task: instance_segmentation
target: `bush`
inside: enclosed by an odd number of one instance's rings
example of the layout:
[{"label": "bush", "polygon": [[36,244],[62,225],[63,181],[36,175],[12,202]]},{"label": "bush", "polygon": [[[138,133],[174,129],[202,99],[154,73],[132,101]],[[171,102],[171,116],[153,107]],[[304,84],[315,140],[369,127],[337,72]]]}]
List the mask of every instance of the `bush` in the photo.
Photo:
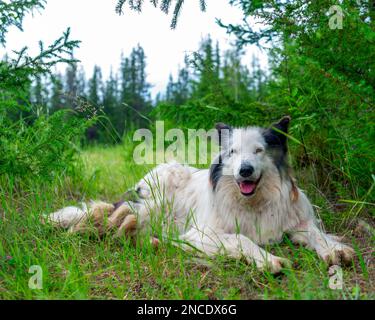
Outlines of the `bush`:
[{"label": "bush", "polygon": [[16,179],[39,178],[45,180],[49,180],[58,175],[64,173],[69,175],[73,173],[75,168],[74,161],[78,149],[76,145],[80,143],[80,139],[90,122],[80,118],[71,111],[63,110],[55,113],[51,116],[42,115],[35,119],[32,123],[28,123],[27,119],[22,119],[13,123],[4,118],[0,119],[0,175],[10,175]]}]

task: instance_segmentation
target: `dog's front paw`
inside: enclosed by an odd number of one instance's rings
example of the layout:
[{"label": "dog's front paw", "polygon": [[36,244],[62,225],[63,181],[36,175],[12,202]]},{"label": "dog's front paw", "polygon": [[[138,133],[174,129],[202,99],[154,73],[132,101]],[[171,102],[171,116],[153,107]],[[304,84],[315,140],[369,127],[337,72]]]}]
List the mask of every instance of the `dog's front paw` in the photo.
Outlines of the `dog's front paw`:
[{"label": "dog's front paw", "polygon": [[344,244],[340,243],[334,243],[336,244],[323,251],[320,255],[325,262],[329,265],[339,265],[343,264],[346,265],[350,264],[354,257],[355,253],[355,251],[350,247]]},{"label": "dog's front paw", "polygon": [[256,264],[259,270],[263,271],[267,271],[271,273],[276,274],[280,273],[284,268],[290,268],[292,265],[291,261],[285,258],[278,257],[273,255],[267,255],[267,257],[266,257],[260,261],[256,261]]}]

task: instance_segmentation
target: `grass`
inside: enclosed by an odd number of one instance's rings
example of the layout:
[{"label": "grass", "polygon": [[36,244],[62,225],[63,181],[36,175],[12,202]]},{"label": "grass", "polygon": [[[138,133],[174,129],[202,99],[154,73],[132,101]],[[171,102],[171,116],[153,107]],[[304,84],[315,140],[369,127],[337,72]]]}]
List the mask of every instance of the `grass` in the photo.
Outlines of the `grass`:
[{"label": "grass", "polygon": [[[57,179],[51,184],[38,183],[20,193],[10,179],[1,180],[0,243],[0,299],[7,299],[374,299],[374,263],[372,249],[374,245],[374,237],[356,229],[353,224],[341,226],[341,219],[347,214],[350,207],[340,212],[331,212],[325,198],[315,190],[307,178],[302,180],[313,202],[319,206],[318,212],[328,230],[346,235],[346,240],[353,243],[357,256],[352,265],[343,269],[344,290],[331,290],[328,286],[329,281],[328,266],[318,258],[315,253],[302,247],[294,246],[286,236],[282,244],[268,248],[274,253],[289,258],[295,265],[278,277],[257,271],[254,266],[220,256],[203,262],[165,242],[157,250],[146,244],[135,246],[126,239],[116,240],[109,236],[101,240],[67,233],[39,223],[39,215],[82,200],[97,199],[112,202],[119,200],[122,194],[147,172],[148,168],[133,164],[127,148],[121,147],[91,148],[83,153],[84,176],[73,179]],[[43,290],[31,290],[28,285],[31,275],[28,271],[31,265],[40,265],[43,271]]]}]

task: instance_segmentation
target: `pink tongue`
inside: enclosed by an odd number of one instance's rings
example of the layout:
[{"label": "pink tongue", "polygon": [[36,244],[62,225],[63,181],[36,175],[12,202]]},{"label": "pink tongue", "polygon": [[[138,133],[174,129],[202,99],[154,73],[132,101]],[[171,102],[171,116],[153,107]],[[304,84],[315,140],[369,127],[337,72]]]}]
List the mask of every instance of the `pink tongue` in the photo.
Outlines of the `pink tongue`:
[{"label": "pink tongue", "polygon": [[256,188],[256,184],[252,182],[241,182],[240,185],[240,189],[243,194],[248,194],[252,193],[255,189]]}]

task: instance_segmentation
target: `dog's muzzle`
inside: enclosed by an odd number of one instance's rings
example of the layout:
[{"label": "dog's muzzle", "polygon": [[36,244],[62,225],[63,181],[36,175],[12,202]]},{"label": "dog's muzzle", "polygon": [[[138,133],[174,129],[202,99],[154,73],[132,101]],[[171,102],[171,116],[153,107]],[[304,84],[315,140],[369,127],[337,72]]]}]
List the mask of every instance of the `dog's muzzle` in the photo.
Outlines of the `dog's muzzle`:
[{"label": "dog's muzzle", "polygon": [[243,196],[251,196],[255,194],[257,187],[262,177],[261,175],[259,178],[260,179],[255,180],[245,179],[237,182],[241,192]]}]

